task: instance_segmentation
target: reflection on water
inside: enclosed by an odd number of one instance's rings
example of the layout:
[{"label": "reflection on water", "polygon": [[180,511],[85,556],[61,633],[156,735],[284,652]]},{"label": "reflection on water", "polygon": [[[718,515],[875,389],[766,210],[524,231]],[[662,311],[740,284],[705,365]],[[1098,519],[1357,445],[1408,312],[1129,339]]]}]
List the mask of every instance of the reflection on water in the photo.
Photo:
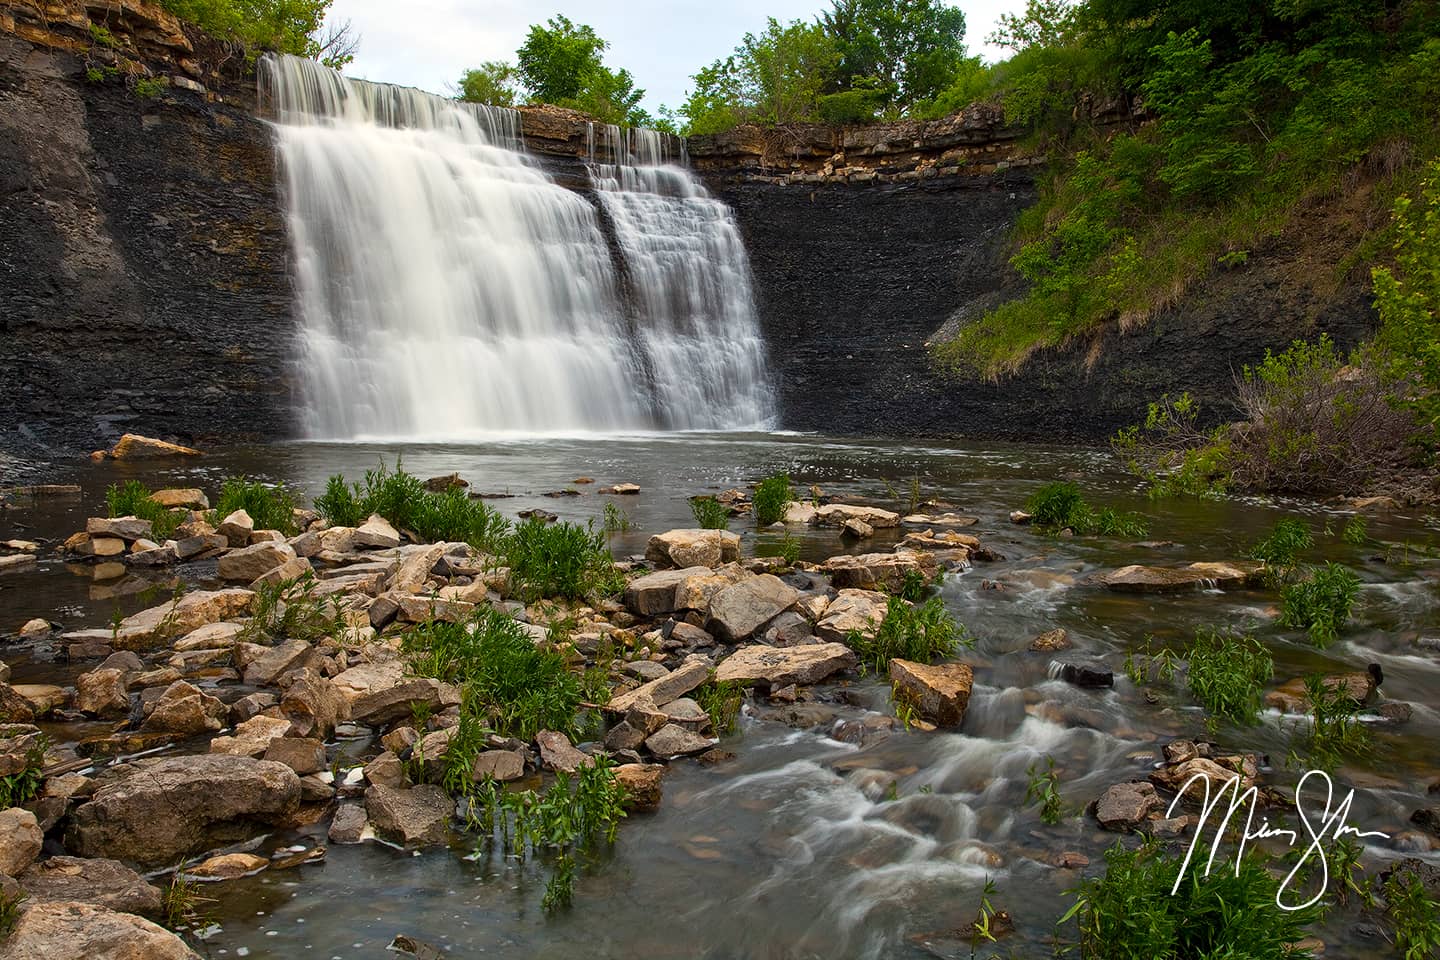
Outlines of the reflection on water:
[{"label": "reflection on water", "polygon": [[[962,930],[973,919],[986,878],[996,883],[995,903],[1016,918],[1015,954],[1037,955],[1081,870],[1057,867],[1060,853],[1082,854],[1096,864],[1114,838],[1080,815],[1047,827],[1024,802],[1029,767],[1054,757],[1066,805],[1076,813],[1113,782],[1145,776],[1167,737],[1201,732],[1200,715],[1186,696],[1163,685],[1138,690],[1121,672],[1126,652],[1146,642],[1181,644],[1203,623],[1252,629],[1272,646],[1279,680],[1317,669],[1360,669],[1374,659],[1385,664],[1387,696],[1415,705],[1409,725],[1375,729],[1371,762],[1341,774],[1362,785],[1351,820],[1364,828],[1402,834],[1440,764],[1440,654],[1416,640],[1440,635],[1436,566],[1383,561],[1384,546],[1355,547],[1321,534],[1319,555],[1347,563],[1364,579],[1357,626],[1328,651],[1317,651],[1275,626],[1276,596],[1263,591],[1150,597],[1102,592],[1085,585],[1092,573],[1117,564],[1235,558],[1284,512],[1304,511],[1320,531],[1329,517],[1320,507],[1237,501],[1148,503],[1094,451],[1012,446],[907,445],[771,435],[500,439],[474,446],[293,445],[216,452],[197,466],[77,465],[83,498],[4,514],[0,536],[63,537],[102,507],[105,484],[133,475],[158,483],[215,487],[221,476],[243,472],[318,493],[331,472],[358,478],[384,454],[422,477],[457,472],[476,490],[513,495],[491,502],[507,516],[537,506],[571,520],[599,519],[607,502],[625,508],[634,526],[613,541],[617,554],[641,552],[648,534],[691,522],[687,496],[744,485],[783,469],[800,484],[904,506],[914,477],[922,495],[982,519],[971,531],[1006,559],[946,576],[941,596],[976,637],[976,694],[959,733],[923,734],[890,729],[887,688],[873,677],[817,689],[820,702],[786,707],[758,704],[727,745],[737,758],[715,767],[676,763],[667,778],[661,811],[627,821],[613,850],[597,854],[578,880],[574,910],[548,921],[538,912],[544,873],[502,858],[463,860],[464,850],[408,854],[380,846],[332,847],[324,864],[262,874],[226,885],[209,946],[214,956],[380,958],[397,932],[429,941],[457,956],[796,958],[970,956]],[[127,612],[145,602],[131,573],[103,581],[49,558],[40,572],[0,579],[6,627],[43,615],[72,628],[104,625],[117,603]],[[1077,477],[1093,501],[1149,515],[1151,547],[1098,539],[1056,540],[1006,520],[1041,482]],[[1114,690],[1084,691],[1049,677],[1054,656],[1025,650],[1032,636],[1065,627],[1079,654],[1103,660],[1117,672]],[[1293,722],[1271,712],[1257,730],[1221,730],[1221,742],[1284,761]],[[1370,524],[1375,542],[1432,543],[1435,530],[1397,516]],[[1323,929],[1328,957],[1370,956],[1373,949],[1341,925]],[[831,531],[796,530],[812,560],[846,549]],[[783,534],[737,522],[747,554]],[[21,661],[16,676],[64,677],[76,668]],[[588,491],[621,480],[641,484],[639,497],[607,497]],[[547,498],[582,474],[598,481],[578,497]]]}]

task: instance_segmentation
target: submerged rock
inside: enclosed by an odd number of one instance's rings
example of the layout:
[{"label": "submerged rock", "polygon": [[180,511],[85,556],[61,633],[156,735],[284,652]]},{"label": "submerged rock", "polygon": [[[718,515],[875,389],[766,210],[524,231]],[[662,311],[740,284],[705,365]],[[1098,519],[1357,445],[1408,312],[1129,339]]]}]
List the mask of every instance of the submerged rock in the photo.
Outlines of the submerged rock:
[{"label": "submerged rock", "polygon": [[1204,589],[1238,589],[1260,585],[1264,570],[1264,563],[1250,561],[1230,562],[1196,562],[1183,567],[1160,567],[1140,565],[1132,565],[1095,576],[1094,582],[1113,591],[1137,593],[1168,593]]}]

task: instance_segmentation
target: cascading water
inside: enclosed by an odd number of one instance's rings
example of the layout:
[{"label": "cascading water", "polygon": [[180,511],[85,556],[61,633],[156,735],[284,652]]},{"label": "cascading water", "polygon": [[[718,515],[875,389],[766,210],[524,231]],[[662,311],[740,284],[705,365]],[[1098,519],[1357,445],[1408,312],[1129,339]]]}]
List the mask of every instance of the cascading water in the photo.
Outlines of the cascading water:
[{"label": "cascading water", "polygon": [[[729,234],[712,244],[729,258],[706,266],[707,275],[686,278],[683,265],[658,271],[646,261],[665,259],[638,244],[630,268],[635,296],[643,305],[632,336],[614,263],[594,207],[583,195],[559,186],[523,152],[517,111],[458,103],[411,89],[347,79],[306,59],[267,56],[261,70],[262,93],[274,107],[293,246],[301,328],[300,362],[307,435],[324,438],[421,437],[456,439],[499,432],[546,433],[650,429],[740,429],[767,426],[772,410],[743,253],[728,217],[711,211],[712,232]],[[648,306],[676,300],[654,284],[707,291],[688,300],[711,313],[673,318]],[[644,212],[622,203],[629,218],[616,229],[645,231]],[[690,179],[676,167],[666,178]],[[685,341],[667,353],[666,340]]]}]

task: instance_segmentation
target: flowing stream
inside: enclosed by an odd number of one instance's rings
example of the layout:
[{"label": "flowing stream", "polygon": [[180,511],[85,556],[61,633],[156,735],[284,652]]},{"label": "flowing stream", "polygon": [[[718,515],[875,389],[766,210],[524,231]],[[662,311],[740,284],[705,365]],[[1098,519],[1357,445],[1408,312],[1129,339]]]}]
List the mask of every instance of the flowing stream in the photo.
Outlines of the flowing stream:
[{"label": "flowing stream", "polygon": [[262,92],[274,113],[293,247],[300,330],[298,367],[307,436],[331,439],[383,437],[464,439],[487,435],[765,427],[775,411],[743,247],[729,211],[680,166],[665,164],[653,130],[631,133],[648,150],[616,152],[593,165],[598,200],[614,223],[620,250],[612,252],[595,205],[585,194],[560,186],[524,150],[518,111],[455,102],[408,88],[351,80],[303,58],[267,57],[261,71]]}]

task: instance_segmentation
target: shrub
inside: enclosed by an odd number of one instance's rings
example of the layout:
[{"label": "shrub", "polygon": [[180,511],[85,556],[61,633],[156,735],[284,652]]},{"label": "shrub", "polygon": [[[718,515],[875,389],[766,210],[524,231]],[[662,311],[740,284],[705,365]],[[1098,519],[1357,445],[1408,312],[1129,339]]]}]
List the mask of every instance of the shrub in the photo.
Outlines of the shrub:
[{"label": "shrub", "polygon": [[1130,537],[1143,536],[1146,530],[1145,520],[1135,514],[1120,514],[1109,507],[1096,511],[1086,502],[1075,484],[1068,482],[1057,482],[1048,484],[1035,493],[1027,503],[1027,511],[1032,514],[1034,524],[1043,529],[1054,531],[1069,529],[1077,535],[1100,535]]},{"label": "shrub", "polygon": [[1417,871],[1407,865],[1402,865],[1393,871],[1381,889],[1386,903],[1386,913],[1393,925],[1395,946],[1404,960],[1428,960],[1440,955],[1440,903],[1428,894],[1424,879]]},{"label": "shrub", "polygon": [[1274,676],[1273,660],[1263,645],[1250,636],[1241,637],[1212,630],[1200,630],[1187,654],[1188,662],[1187,683],[1192,695],[1203,704],[1212,719],[1221,718],[1243,725],[1253,725],[1258,723],[1264,685]]},{"label": "shrub", "polygon": [[783,472],[766,478],[757,485],[753,503],[757,525],[766,526],[783,520],[788,504],[797,498],[790,477]]},{"label": "shrub", "polygon": [[862,661],[878,672],[886,672],[890,659],[898,658],[929,664],[940,658],[952,656],[963,646],[968,648],[974,643],[964,627],[952,618],[939,597],[933,597],[922,604],[913,604],[899,596],[890,596],[885,615],[873,638],[868,638],[858,631],[852,631],[844,641],[859,655]]},{"label": "shrub", "polygon": [[1314,570],[1308,579],[1288,585],[1282,592],[1282,607],[1280,621],[1285,626],[1307,630],[1311,640],[1317,647],[1324,648],[1337,639],[1340,630],[1348,622],[1359,588],[1359,578],[1347,568],[1332,562]]},{"label": "shrub", "polygon": [[1258,855],[1217,865],[1205,875],[1204,864],[1192,861],[1173,896],[1171,890],[1181,869],[1182,859],[1166,854],[1153,840],[1132,851],[1118,843],[1105,853],[1106,874],[1084,880],[1075,892],[1076,902],[1065,918],[1078,920],[1080,956],[1086,960],[1155,960],[1159,958],[1233,957],[1248,960],[1302,960],[1312,954],[1292,947],[1321,915],[1318,905],[1292,911],[1280,909],[1275,900],[1281,880],[1270,873]]},{"label": "shrub", "polygon": [[624,577],[616,569],[602,531],[569,523],[548,524],[542,519],[533,517],[520,523],[501,543],[499,549],[504,565],[508,567],[511,594],[531,600],[547,597],[560,597],[572,599],[613,595],[624,588]]},{"label": "shrub", "polygon": [[500,544],[510,528],[508,521],[482,501],[472,499],[461,489],[453,488],[441,493],[426,493],[412,516],[411,530],[423,539],[432,542],[450,541],[465,542],[479,549],[491,550]]},{"label": "shrub", "polygon": [[294,513],[296,506],[295,498],[282,484],[268,485],[262,482],[249,480],[243,477],[230,477],[224,481],[215,507],[211,512],[211,522],[217,525],[228,515],[238,510],[244,510],[251,518],[257,530],[276,530],[288,536],[294,535],[297,531]]},{"label": "shrub", "polygon": [[860,124],[873,122],[882,99],[879,93],[873,90],[854,89],[821,96],[816,99],[817,114],[824,123],[837,125],[846,124]]},{"label": "shrub", "polygon": [[1266,575],[1272,584],[1283,583],[1292,578],[1298,566],[1300,554],[1314,547],[1314,540],[1310,527],[1302,521],[1290,517],[1278,520],[1270,533],[1255,543],[1251,549],[1251,557],[1266,563]]},{"label": "shrub", "polygon": [[400,529],[413,530],[417,516],[424,510],[423,504],[428,492],[419,478],[406,472],[398,458],[394,471],[390,470],[382,459],[377,469],[366,471],[361,503],[365,514],[378,514]]},{"label": "shrub", "polygon": [[152,499],[152,491],[139,481],[130,480],[121,485],[111,485],[106,492],[108,516],[113,517],[134,516],[140,519],[150,521],[155,538],[162,541],[170,537],[187,516],[185,511],[167,509]]},{"label": "shrub", "polygon": [[1362,708],[1344,684],[1327,683],[1323,677],[1317,674],[1304,678],[1311,715],[1309,725],[1297,740],[1307,759],[1307,764],[1319,769],[1332,770],[1347,758],[1354,758],[1363,755],[1369,745],[1369,734],[1364,723],[1359,720],[1358,715]]},{"label": "shrub", "polygon": [[729,510],[713,496],[697,496],[690,499],[691,510],[698,526],[703,529],[727,529],[729,521]]},{"label": "shrub", "polygon": [[569,670],[563,656],[552,648],[539,646],[510,615],[484,608],[468,623],[425,622],[412,629],[402,640],[402,650],[410,655],[412,672],[461,686],[463,714],[502,734],[528,740],[544,728],[572,734],[581,700],[580,680]]},{"label": "shrub", "polygon": [[718,736],[730,735],[736,728],[736,722],[743,704],[743,686],[733,681],[714,681],[713,679],[697,689],[693,696],[695,700],[709,715],[714,732]]},{"label": "shrub", "polygon": [[1111,447],[1129,471],[1147,482],[1151,499],[1175,496],[1213,497],[1222,494],[1230,482],[1229,445],[1223,428],[1203,429],[1200,419],[1200,405],[1185,392],[1172,399],[1168,394],[1149,404],[1144,424],[1121,429],[1111,440]]},{"label": "shrub", "polygon": [[342,475],[330,476],[324,493],[315,500],[315,507],[330,524],[338,526],[357,526],[372,514],[380,515],[396,527],[427,541],[462,541],[482,550],[496,550],[509,530],[509,522],[482,501],[471,499],[461,488],[453,487],[438,493],[428,491],[420,479],[406,472],[398,461],[392,472],[382,460],[378,468],[366,472],[364,484],[348,484]]},{"label": "shrub", "polygon": [[368,515],[364,503],[364,497],[358,484],[348,484],[342,475],[336,474],[328,479],[325,492],[314,501],[314,507],[331,526],[356,527],[363,523]]},{"label": "shrub", "polygon": [[165,91],[169,85],[169,79],[164,77],[156,78],[139,78],[135,80],[134,91],[136,95],[142,99],[153,99]]}]

